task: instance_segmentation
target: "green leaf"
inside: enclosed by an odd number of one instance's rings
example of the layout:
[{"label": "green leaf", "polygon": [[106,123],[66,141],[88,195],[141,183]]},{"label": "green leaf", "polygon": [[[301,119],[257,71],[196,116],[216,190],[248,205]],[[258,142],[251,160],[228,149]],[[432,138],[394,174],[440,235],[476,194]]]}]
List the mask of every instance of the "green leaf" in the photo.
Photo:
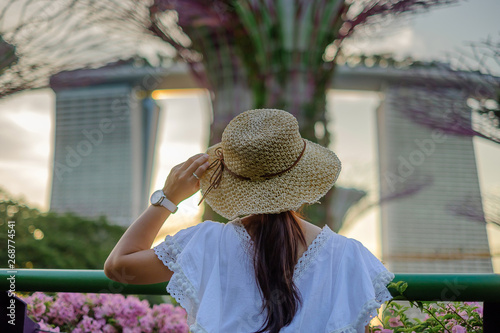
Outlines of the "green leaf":
[{"label": "green leaf", "polygon": [[417,307],[422,311],[424,311],[424,306],[422,302],[420,301],[416,301]]},{"label": "green leaf", "polygon": [[408,283],[407,282],[403,282],[398,288],[398,290],[402,295],[407,288],[408,286]]}]

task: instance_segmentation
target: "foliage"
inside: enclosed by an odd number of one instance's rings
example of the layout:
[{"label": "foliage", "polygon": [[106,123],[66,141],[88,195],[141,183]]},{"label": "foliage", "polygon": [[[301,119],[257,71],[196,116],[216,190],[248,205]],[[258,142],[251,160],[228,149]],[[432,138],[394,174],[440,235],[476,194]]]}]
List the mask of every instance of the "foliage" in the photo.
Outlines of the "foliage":
[{"label": "foliage", "polygon": [[[15,221],[15,235],[14,239],[16,252],[15,267],[24,268],[82,269],[102,269],[106,259],[126,229],[122,227],[109,224],[104,217],[93,220],[69,214],[61,215],[51,212],[42,214],[39,210],[28,207],[25,203],[14,199],[0,189],[0,226],[6,230],[8,221]],[[7,232],[1,232],[0,237],[0,251],[2,255],[2,262],[7,264]]]},{"label": "foliage", "polygon": [[93,68],[122,59],[127,59],[138,55],[151,54],[151,59],[160,62],[170,60],[169,46],[158,42],[146,31],[149,0],[109,0],[105,1],[85,0],[60,0],[56,1],[36,0],[7,0],[0,3],[0,98],[28,89],[46,87],[52,75],[65,71],[86,68]]},{"label": "foliage", "polygon": [[[302,135],[308,139],[326,146],[330,143],[325,108],[326,100],[325,93],[334,74],[336,57],[343,41],[361,27],[387,21],[389,17],[421,12],[440,6],[459,2],[455,0],[426,0],[422,1],[406,0],[346,1],[340,0],[282,1],[218,0],[213,1],[193,0],[178,1],[164,0],[154,0],[150,9],[151,32],[175,48],[179,57],[189,65],[193,75],[199,80],[200,84],[214,93],[214,120],[211,133],[211,143],[218,142],[228,121],[247,108],[277,108],[287,110],[298,118]],[[241,92],[250,92],[250,98]],[[250,105],[241,105],[251,99]]]},{"label": "foliage", "polygon": [[[210,133],[210,144],[218,143],[229,120],[245,110],[256,108],[273,108],[285,110],[293,114],[298,120],[301,134],[304,138],[328,147],[331,142],[329,130],[329,117],[326,111],[326,92],[335,73],[337,57],[340,53],[343,41],[350,37],[358,28],[386,21],[389,17],[421,12],[439,6],[458,2],[454,0],[449,1],[426,0],[422,1],[404,0],[345,1],[341,0],[280,1],[218,0],[211,1],[195,0],[174,1],[170,0],[154,0],[150,8],[151,32],[176,49],[178,56],[188,64],[191,72],[201,85],[212,92],[213,120]],[[306,213],[319,226],[335,219],[330,209],[332,196],[331,191],[322,199],[323,205],[308,206]],[[207,206],[203,219],[217,219],[213,211]]]},{"label": "foliage", "polygon": [[433,66],[427,71],[412,71],[411,79],[402,80],[394,91],[399,95],[390,102],[413,122],[432,129],[437,129],[451,135],[469,137],[476,136],[481,137],[496,143],[500,143],[500,73],[498,69],[500,62],[500,34],[495,40],[490,37],[484,41],[476,42],[470,42],[467,49],[457,50],[451,54],[446,62],[433,62]]},{"label": "foliage", "polygon": [[[391,300],[384,309],[380,320],[381,324],[371,328],[371,332],[391,333],[402,332],[443,332],[454,333],[477,332],[483,332],[483,308],[481,304],[477,302],[431,302],[409,301],[410,306],[399,304]],[[407,287],[407,283],[403,281],[389,283],[388,287],[397,290],[402,296]],[[424,320],[417,318],[410,318],[408,310],[412,308],[417,308],[425,314]]]},{"label": "foliage", "polygon": [[124,296],[120,294],[103,294],[59,293],[54,296],[50,296],[40,292],[36,292],[29,296],[21,297],[28,305],[28,316],[40,325],[40,329],[52,332],[94,333],[95,332],[114,333],[122,332],[137,333],[153,332],[188,333],[188,328],[185,309],[169,304],[149,305],[148,301],[140,299],[134,296]]}]

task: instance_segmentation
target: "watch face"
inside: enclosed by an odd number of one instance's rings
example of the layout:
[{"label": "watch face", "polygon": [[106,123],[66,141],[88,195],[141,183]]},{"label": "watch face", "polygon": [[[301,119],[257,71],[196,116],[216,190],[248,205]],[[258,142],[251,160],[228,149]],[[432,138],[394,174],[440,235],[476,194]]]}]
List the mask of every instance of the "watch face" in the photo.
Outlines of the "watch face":
[{"label": "watch face", "polygon": [[162,199],[164,195],[162,190],[156,190],[151,196],[151,204],[154,205],[158,205],[160,204]]}]

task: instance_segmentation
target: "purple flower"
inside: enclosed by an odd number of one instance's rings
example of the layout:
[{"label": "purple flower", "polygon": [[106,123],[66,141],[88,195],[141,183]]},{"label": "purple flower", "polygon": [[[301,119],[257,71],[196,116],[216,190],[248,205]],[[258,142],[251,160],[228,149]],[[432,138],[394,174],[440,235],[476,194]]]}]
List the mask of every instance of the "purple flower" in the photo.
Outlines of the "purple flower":
[{"label": "purple flower", "polygon": [[44,303],[35,303],[33,307],[33,315],[38,318],[43,314],[45,313],[46,307]]},{"label": "purple flower", "polygon": [[473,311],[479,314],[480,318],[484,317],[483,316],[483,307],[481,303],[479,302],[465,302],[463,303],[469,306],[474,307],[476,308]]},{"label": "purple flower", "polygon": [[109,324],[107,324],[103,326],[102,331],[104,333],[118,333],[118,330],[113,326]]},{"label": "purple flower", "polygon": [[72,323],[77,320],[77,315],[73,307],[68,305],[62,300],[59,297],[52,305],[47,313],[48,317],[52,319],[53,323],[57,325],[61,325],[65,324]]},{"label": "purple flower", "polygon": [[42,292],[35,292],[31,295],[26,297],[20,297],[27,303],[43,303],[52,302],[53,300],[53,298],[47,295]]},{"label": "purple flower", "polygon": [[403,325],[403,323],[401,321],[399,316],[391,318],[389,320],[389,326],[394,327],[404,326]]},{"label": "purple flower", "polygon": [[464,318],[465,320],[469,319],[469,316],[466,310],[462,310],[464,311],[461,311],[458,313],[460,317]]},{"label": "purple flower", "polygon": [[447,329],[449,329],[453,327],[458,324],[456,320],[454,319],[449,319],[446,323],[445,325]]},{"label": "purple flower", "polygon": [[101,319],[95,319],[91,318],[84,314],[83,318],[78,324],[73,332],[74,333],[98,333],[102,332],[101,328],[105,325],[105,320]]},{"label": "purple flower", "polygon": [[48,323],[61,326],[64,331],[71,328],[73,333],[101,332],[106,333],[150,333],[154,332],[187,333],[189,329],[186,320],[186,311],[180,307],[175,307],[170,304],[162,304],[151,307],[147,300],[141,300],[134,296],[126,297],[120,294],[92,294],[60,293],[53,298],[39,292],[25,298],[28,302],[29,315],[50,331],[59,332],[60,328],[52,328]]},{"label": "purple flower", "polygon": [[121,313],[122,305],[125,301],[125,297],[120,294],[115,295],[103,294],[100,300],[101,303],[100,306],[94,308],[94,313],[96,318],[114,317],[116,314]]},{"label": "purple flower", "polygon": [[467,333],[466,329],[460,325],[457,325],[452,328],[452,333]]},{"label": "purple flower", "polygon": [[473,310],[475,312],[479,314],[480,318],[484,317],[483,316],[483,307],[481,306]]},{"label": "purple flower", "polygon": [[152,315],[152,311],[148,311],[147,315],[139,319],[139,324],[142,329],[144,333],[148,333],[152,332],[154,327],[155,327],[155,319]]},{"label": "purple flower", "polygon": [[60,332],[60,328],[59,327],[55,327],[55,328],[48,324],[43,321],[45,320],[42,320],[38,322],[39,326],[40,326],[40,330],[43,330],[53,332]]}]

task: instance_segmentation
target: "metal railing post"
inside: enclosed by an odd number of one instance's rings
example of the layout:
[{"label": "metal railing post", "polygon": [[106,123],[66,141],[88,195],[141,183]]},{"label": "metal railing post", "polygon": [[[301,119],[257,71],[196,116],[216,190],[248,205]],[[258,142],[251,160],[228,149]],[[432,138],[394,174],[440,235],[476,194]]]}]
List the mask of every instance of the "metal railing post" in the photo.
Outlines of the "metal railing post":
[{"label": "metal railing post", "polygon": [[497,302],[484,302],[483,307],[483,333],[491,333],[500,331],[500,298]]}]

